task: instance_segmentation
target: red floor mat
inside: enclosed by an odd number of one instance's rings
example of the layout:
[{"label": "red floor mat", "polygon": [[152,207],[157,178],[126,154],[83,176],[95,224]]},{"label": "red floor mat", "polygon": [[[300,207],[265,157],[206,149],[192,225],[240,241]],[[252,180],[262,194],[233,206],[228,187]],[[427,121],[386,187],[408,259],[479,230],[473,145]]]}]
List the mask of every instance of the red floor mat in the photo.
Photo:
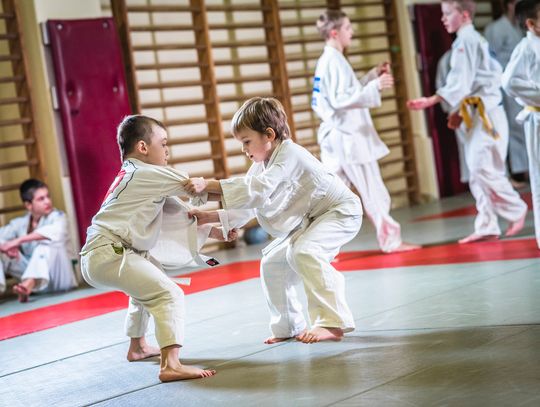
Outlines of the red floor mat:
[{"label": "red floor mat", "polygon": [[[339,271],[356,271],[398,267],[408,267],[422,265],[435,265],[534,258],[540,257],[540,253],[534,239],[524,239],[476,243],[467,245],[449,244],[424,248],[416,251],[383,255],[380,251],[369,251],[349,252],[340,254],[334,264]],[[116,311],[127,307],[127,297],[121,292],[110,292],[41,308],[0,318],[0,340],[6,339],[50,328]],[[182,286],[186,295],[259,277],[259,261],[245,261],[217,267],[186,275],[192,278],[192,286]]]}]

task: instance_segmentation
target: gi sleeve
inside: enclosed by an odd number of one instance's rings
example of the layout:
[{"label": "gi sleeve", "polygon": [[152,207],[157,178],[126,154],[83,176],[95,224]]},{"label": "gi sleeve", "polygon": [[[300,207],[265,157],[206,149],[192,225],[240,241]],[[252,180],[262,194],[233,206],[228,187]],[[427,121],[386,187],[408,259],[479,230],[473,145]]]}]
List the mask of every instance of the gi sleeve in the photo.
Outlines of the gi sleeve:
[{"label": "gi sleeve", "polygon": [[267,200],[281,182],[291,175],[287,173],[287,167],[285,162],[275,162],[259,174],[252,175],[253,171],[249,171],[246,176],[220,180],[223,193],[223,205],[225,209],[254,209],[264,207]]},{"label": "gi sleeve", "polygon": [[540,106],[540,78],[532,78],[531,69],[535,63],[533,53],[528,52],[524,39],[513,52],[509,62],[504,72],[502,79],[502,85],[507,94],[517,99],[518,103],[523,105]]},{"label": "gi sleeve", "polygon": [[[368,108],[379,107],[381,104],[381,97],[379,89],[379,79],[372,80],[363,87],[353,74],[352,67],[350,72],[337,64],[330,64],[328,75],[321,79],[327,95],[328,102],[333,109],[336,110],[351,108]],[[351,87],[351,74],[353,78]]]},{"label": "gi sleeve", "polygon": [[242,227],[255,217],[255,211],[252,209],[231,209],[227,210],[220,209],[218,212],[220,222],[222,226],[223,235],[226,240],[230,230]]},{"label": "gi sleeve", "polygon": [[68,228],[67,217],[61,212],[54,212],[48,216],[52,216],[51,223],[41,226],[35,229],[34,232],[40,234],[53,243],[60,243],[66,241],[68,237]]},{"label": "gi sleeve", "polygon": [[13,239],[17,238],[18,236],[16,229],[13,225],[13,222],[11,222],[6,225],[2,227],[0,227],[0,243],[4,243]]}]

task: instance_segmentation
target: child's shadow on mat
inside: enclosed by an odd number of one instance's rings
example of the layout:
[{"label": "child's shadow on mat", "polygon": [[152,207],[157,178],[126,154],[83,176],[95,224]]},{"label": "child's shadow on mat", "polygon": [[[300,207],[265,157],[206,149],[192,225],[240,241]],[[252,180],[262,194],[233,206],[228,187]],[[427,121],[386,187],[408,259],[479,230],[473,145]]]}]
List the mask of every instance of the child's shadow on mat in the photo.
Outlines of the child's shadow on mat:
[{"label": "child's shadow on mat", "polygon": [[[269,352],[264,351],[241,359],[230,360],[202,359],[183,360],[183,363],[217,370],[216,376],[203,380],[190,382],[195,386],[209,386],[216,388],[265,390],[277,389],[286,391],[308,386],[335,392],[340,389],[347,390],[364,382],[368,384],[380,380],[386,380],[390,377],[398,377],[411,371],[426,370],[417,379],[422,384],[433,383],[441,378],[432,371],[448,367],[456,377],[467,374],[473,369],[479,372],[495,372],[503,364],[508,345],[503,341],[493,342],[494,333],[509,327],[466,327],[462,328],[400,333],[391,332],[391,335],[366,335],[348,336],[341,342],[328,347],[325,343],[308,345],[298,344],[309,347],[309,352],[269,348]],[[489,344],[489,348],[481,352],[482,347]],[[282,357],[275,351],[286,353]],[[500,360],[492,355],[500,355]],[[465,356],[456,359],[456,355]]]}]

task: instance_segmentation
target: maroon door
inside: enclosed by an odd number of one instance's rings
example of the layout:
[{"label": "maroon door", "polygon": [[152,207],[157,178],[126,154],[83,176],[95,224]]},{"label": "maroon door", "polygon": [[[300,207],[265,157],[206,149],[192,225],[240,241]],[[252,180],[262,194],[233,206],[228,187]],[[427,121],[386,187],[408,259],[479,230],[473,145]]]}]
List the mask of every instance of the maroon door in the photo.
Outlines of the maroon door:
[{"label": "maroon door", "polygon": [[64,138],[81,244],[85,242],[86,230],[94,214],[98,211],[105,195],[120,168],[121,162],[116,139],[116,127],[123,117],[131,113],[128,98],[120,44],[112,18],[99,18],[84,20],[48,20],[47,25],[50,41]]},{"label": "maroon door", "polygon": [[[450,48],[453,38],[446,31],[441,22],[441,5],[433,4],[414,5],[414,19],[413,24],[419,56],[421,82],[423,94],[427,97],[435,92],[435,80],[438,60]],[[446,121],[446,115],[438,105],[426,110],[426,119],[433,145],[439,190],[441,197],[454,195],[467,190],[467,185],[460,183],[460,175],[458,153],[455,135],[453,131],[447,128]]]}]

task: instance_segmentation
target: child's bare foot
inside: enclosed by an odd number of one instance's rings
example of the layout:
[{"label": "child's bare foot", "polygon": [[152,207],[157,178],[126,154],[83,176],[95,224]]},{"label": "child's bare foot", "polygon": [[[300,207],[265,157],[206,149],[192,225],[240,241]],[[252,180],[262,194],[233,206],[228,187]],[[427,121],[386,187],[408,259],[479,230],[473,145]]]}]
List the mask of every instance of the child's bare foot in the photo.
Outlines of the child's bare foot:
[{"label": "child's bare foot", "polygon": [[160,349],[156,347],[148,345],[146,342],[145,337],[139,338],[131,338],[130,344],[127,355],[127,360],[131,362],[141,360],[152,357],[159,356],[161,353]]},{"label": "child's bare foot", "polygon": [[201,369],[196,367],[183,365],[180,365],[173,368],[171,367],[164,367],[160,369],[159,378],[160,381],[165,382],[193,379],[209,377],[216,374],[216,370],[209,370]]},{"label": "child's bare foot", "polygon": [[421,249],[423,247],[422,246],[403,242],[396,248],[392,250],[387,252],[388,253],[392,253],[403,252]]},{"label": "child's bare foot", "polygon": [[296,339],[304,343],[314,343],[327,340],[334,341],[340,341],[343,336],[343,330],[340,328],[315,327],[310,330],[302,333],[296,336]]},{"label": "child's bare foot", "polygon": [[147,345],[144,347],[140,347],[136,349],[129,349],[127,355],[127,360],[131,362],[137,361],[152,357],[159,356],[160,354],[160,349],[152,346]]},{"label": "child's bare foot", "polygon": [[19,302],[24,303],[28,302],[30,291],[22,284],[16,284],[12,289],[15,294],[17,294]]},{"label": "child's bare foot", "polygon": [[514,222],[509,223],[508,229],[506,230],[505,235],[507,237],[513,236],[520,232],[523,229],[527,213],[526,211],[525,213],[521,218]]},{"label": "child's bare foot", "polygon": [[265,344],[272,344],[286,341],[290,339],[292,339],[292,337],[278,338],[280,337],[271,336],[264,341]]},{"label": "child's bare foot", "polygon": [[496,240],[500,237],[497,235],[479,235],[475,233],[472,233],[472,234],[462,239],[458,240],[458,244],[463,244],[482,241],[491,241]]}]

